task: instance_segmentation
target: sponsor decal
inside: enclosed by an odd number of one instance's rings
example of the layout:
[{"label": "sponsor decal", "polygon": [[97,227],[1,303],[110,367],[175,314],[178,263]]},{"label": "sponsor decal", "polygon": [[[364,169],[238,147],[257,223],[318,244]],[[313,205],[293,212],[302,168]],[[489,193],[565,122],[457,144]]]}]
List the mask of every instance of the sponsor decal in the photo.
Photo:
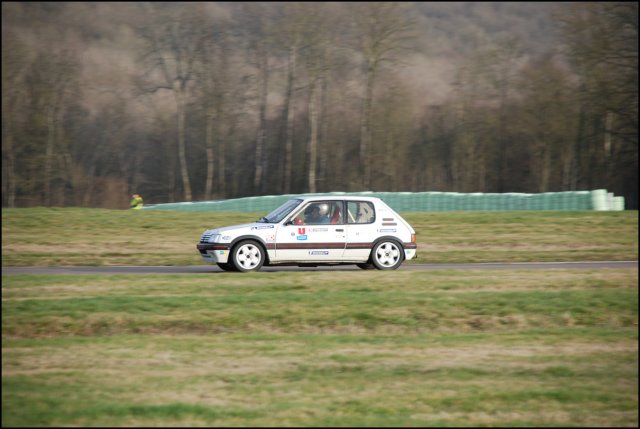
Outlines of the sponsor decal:
[{"label": "sponsor decal", "polygon": [[383,221],[394,221],[394,218],[383,218]]},{"label": "sponsor decal", "polygon": [[377,231],[381,233],[393,233],[397,232],[397,229],[378,229]]},{"label": "sponsor decal", "polygon": [[266,237],[265,235],[265,240],[268,241],[275,241],[275,235],[267,235]]},{"label": "sponsor decal", "polygon": [[231,240],[231,236],[225,236],[221,237],[222,240],[226,241]]},{"label": "sponsor decal", "polygon": [[393,222],[394,223],[382,223],[382,226],[397,226],[397,223]]},{"label": "sponsor decal", "polygon": [[325,256],[329,255],[329,251],[308,251],[309,255],[321,255]]},{"label": "sponsor decal", "polygon": [[272,229],[276,226],[272,225],[264,225],[262,226],[255,226],[251,227],[251,230],[259,230],[268,229]]},{"label": "sponsor decal", "polygon": [[[299,227],[297,230],[297,240],[301,241],[309,239],[306,233],[306,228],[302,227]],[[293,232],[292,235],[294,235]]]},{"label": "sponsor decal", "polygon": [[225,253],[225,251],[224,250],[220,250],[218,251],[219,255],[224,255]]},{"label": "sponsor decal", "polygon": [[328,232],[328,228],[309,228],[308,231],[311,232]]},{"label": "sponsor decal", "polygon": [[296,235],[295,232],[291,232],[291,236],[294,237]]}]

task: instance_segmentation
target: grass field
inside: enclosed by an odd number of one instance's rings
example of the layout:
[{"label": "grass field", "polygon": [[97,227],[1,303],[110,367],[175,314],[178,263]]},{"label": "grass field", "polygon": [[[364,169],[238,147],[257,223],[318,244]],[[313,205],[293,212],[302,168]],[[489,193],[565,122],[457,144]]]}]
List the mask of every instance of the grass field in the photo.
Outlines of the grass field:
[{"label": "grass field", "polygon": [[[637,268],[595,270],[335,271],[216,273],[181,275],[3,275],[2,290],[2,426],[489,426],[638,427],[638,272]],[[3,210],[2,265],[106,264],[169,265],[201,263],[194,246],[203,228],[229,223],[228,215],[67,209]],[[637,212],[607,213],[414,213],[406,216],[417,230],[422,262],[517,261],[542,260],[637,259]],[[234,223],[256,218],[247,214],[234,216]]]},{"label": "grass field", "polygon": [[[190,265],[203,263],[195,247],[204,229],[253,221],[264,214],[113,210],[70,208],[36,208],[32,209],[2,209],[2,266],[108,265]],[[403,214],[417,232],[418,256],[413,263],[472,262],[578,261],[583,260],[638,260],[638,211],[606,212],[572,212],[544,211],[540,212],[444,212]]]}]

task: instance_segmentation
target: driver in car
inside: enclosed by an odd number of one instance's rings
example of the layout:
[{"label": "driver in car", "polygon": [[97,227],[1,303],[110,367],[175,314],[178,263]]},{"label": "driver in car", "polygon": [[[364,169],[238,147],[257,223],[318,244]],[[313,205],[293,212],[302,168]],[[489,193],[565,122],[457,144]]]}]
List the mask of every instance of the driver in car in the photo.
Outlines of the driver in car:
[{"label": "driver in car", "polygon": [[329,219],[328,215],[329,211],[329,206],[325,203],[320,204],[313,204],[306,208],[304,213],[305,217],[304,224],[329,224]]}]

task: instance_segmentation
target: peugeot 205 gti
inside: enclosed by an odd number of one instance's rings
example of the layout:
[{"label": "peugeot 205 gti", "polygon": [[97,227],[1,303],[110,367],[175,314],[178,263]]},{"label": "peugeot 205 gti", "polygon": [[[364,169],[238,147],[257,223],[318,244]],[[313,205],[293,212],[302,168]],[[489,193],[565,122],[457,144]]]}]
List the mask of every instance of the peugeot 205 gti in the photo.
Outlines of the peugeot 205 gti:
[{"label": "peugeot 205 gti", "polygon": [[214,263],[224,270],[247,272],[259,270],[263,265],[275,265],[279,264],[309,266],[347,264],[354,264],[363,269],[393,270],[399,267],[403,261],[415,258],[417,248],[415,231],[403,218],[379,198],[334,196],[330,197],[313,196],[293,198],[256,222],[207,230],[203,233],[197,248],[205,262]]}]

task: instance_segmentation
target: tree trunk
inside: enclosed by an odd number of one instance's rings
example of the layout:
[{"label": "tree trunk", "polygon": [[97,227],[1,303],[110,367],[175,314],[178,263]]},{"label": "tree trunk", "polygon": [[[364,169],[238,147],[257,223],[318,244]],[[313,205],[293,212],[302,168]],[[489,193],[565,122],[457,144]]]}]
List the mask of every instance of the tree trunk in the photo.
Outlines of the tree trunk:
[{"label": "tree trunk", "polygon": [[177,106],[178,138],[178,153],[185,201],[192,201],[192,195],[186,158],[185,139],[185,125],[186,105],[184,90],[180,90],[176,95]]},{"label": "tree trunk", "polygon": [[[64,117],[65,110],[61,106],[58,110],[58,114],[56,120],[56,141],[57,145],[56,149],[59,153],[62,161],[61,164],[66,177],[65,178],[66,183],[62,186],[60,204],[65,207],[66,203],[66,187],[69,186],[71,190],[70,194],[74,195],[75,186],[74,165],[68,142],[65,136]],[[74,197],[70,204],[74,205],[78,203],[77,199]]]},{"label": "tree trunk", "polygon": [[[221,102],[219,102],[216,107],[217,126],[215,128],[215,137],[212,141],[212,145],[218,142],[215,146],[217,150],[218,176],[218,181],[215,194],[224,197],[226,193],[225,162],[225,147],[230,135],[230,131],[233,127],[232,122],[233,118],[229,111],[228,105]],[[225,96],[224,101],[229,99]]]},{"label": "tree trunk", "polygon": [[284,189],[284,193],[291,193],[291,188],[292,164],[293,142],[293,124],[295,115],[294,102],[295,97],[293,87],[295,81],[296,53],[295,48],[291,48],[289,53],[287,85],[285,105],[286,113],[286,129],[285,152],[285,166]]},{"label": "tree trunk", "polygon": [[258,91],[259,93],[259,126],[257,134],[256,143],[255,171],[254,178],[254,190],[257,194],[266,189],[266,183],[263,183],[263,176],[265,173],[266,161],[265,141],[266,143],[266,114],[268,86],[268,59],[264,42],[262,42],[258,51],[258,58],[260,78]]},{"label": "tree trunk", "polygon": [[207,113],[206,132],[206,147],[207,169],[205,187],[205,191],[204,200],[210,200],[211,198],[212,190],[213,186],[214,168],[214,161],[213,134],[213,129],[214,115]]},{"label": "tree trunk", "polygon": [[317,162],[318,130],[319,119],[318,96],[319,85],[315,82],[311,83],[309,102],[310,129],[309,148],[309,158],[308,179],[309,193],[316,193],[316,182]]},{"label": "tree trunk", "polygon": [[226,195],[226,185],[225,162],[225,143],[224,141],[219,145],[218,154],[218,176],[219,194],[224,198]]},{"label": "tree trunk", "polygon": [[55,115],[53,107],[48,108],[47,121],[47,140],[45,152],[44,179],[44,205],[47,207],[51,206],[51,191],[52,171],[53,157],[55,142]]},{"label": "tree trunk", "polygon": [[547,192],[549,183],[549,179],[551,167],[550,166],[551,160],[551,156],[549,148],[545,148],[543,156],[541,170],[541,174],[539,192]]},{"label": "tree trunk", "polygon": [[[320,94],[320,104],[319,121],[320,125],[319,140],[323,142],[323,150],[320,151],[319,169],[318,174],[324,189],[328,189],[334,185],[328,183],[329,174],[328,163],[329,152],[331,149],[327,144],[328,128],[329,122],[326,116],[327,94],[327,79],[323,76],[321,81]],[[336,150],[332,154],[333,162],[337,164],[338,162],[337,158],[341,158],[341,154]],[[337,181],[342,182],[343,175],[341,173],[338,178],[336,176]]]},{"label": "tree trunk", "polygon": [[370,119],[371,113],[373,87],[375,75],[375,67],[369,63],[366,74],[364,95],[362,104],[360,142],[360,169],[362,176],[361,181],[365,190],[369,189],[371,185],[370,145],[371,141]]},{"label": "tree trunk", "polygon": [[[172,202],[177,201],[178,197],[176,193],[176,179],[175,152],[175,148],[173,144],[172,140],[167,140],[165,144],[165,148],[166,158],[168,160],[168,164],[167,173],[168,179],[167,183],[168,187],[168,196],[167,194],[168,201]],[[129,176],[132,182],[133,190],[137,192],[133,180],[135,175],[135,171],[131,172],[133,167],[128,170],[130,171]]]},{"label": "tree trunk", "polygon": [[15,207],[16,186],[15,169],[15,159],[13,151],[13,135],[11,131],[7,129],[5,141],[3,145],[3,150],[4,154],[3,159],[3,170],[6,176],[6,186],[3,190],[6,196],[6,201],[7,207],[11,208]]}]

